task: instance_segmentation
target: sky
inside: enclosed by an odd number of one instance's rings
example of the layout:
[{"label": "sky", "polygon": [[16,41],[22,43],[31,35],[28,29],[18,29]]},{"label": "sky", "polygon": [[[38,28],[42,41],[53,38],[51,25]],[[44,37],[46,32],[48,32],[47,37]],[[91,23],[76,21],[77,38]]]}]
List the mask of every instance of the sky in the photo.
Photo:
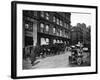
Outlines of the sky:
[{"label": "sky", "polygon": [[76,26],[78,22],[79,23],[85,23],[87,27],[88,26],[91,25],[92,20],[91,15],[92,14],[80,13],[71,13],[71,24],[72,26]]}]

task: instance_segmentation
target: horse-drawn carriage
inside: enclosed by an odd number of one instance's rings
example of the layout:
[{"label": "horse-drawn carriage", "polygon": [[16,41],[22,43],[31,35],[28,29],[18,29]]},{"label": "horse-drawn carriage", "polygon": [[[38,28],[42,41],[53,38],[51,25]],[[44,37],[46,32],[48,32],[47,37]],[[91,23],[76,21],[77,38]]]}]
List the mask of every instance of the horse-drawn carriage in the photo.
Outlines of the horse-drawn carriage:
[{"label": "horse-drawn carriage", "polygon": [[71,56],[69,56],[69,63],[76,63],[77,65],[81,65],[83,62],[83,56],[82,52],[83,54],[82,47],[78,46],[71,46]]}]

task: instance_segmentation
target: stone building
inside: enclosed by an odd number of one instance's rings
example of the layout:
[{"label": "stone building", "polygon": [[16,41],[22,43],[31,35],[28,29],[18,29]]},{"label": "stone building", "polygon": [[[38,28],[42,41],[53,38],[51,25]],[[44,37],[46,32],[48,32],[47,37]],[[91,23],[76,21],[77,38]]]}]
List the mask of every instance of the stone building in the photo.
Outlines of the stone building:
[{"label": "stone building", "polygon": [[91,41],[91,38],[90,31],[91,33],[90,29],[91,31],[91,26],[86,26],[86,24],[85,23],[79,24],[81,23],[77,23],[77,26],[73,26],[71,29],[71,43],[74,44],[78,44],[76,43],[80,42],[85,45],[90,45]]},{"label": "stone building", "polygon": [[40,11],[35,11],[23,10],[23,48],[27,46],[33,46],[42,45],[46,45],[58,43],[63,43],[67,45],[71,44],[70,43],[70,26],[71,20],[70,22],[71,13],[67,12],[56,12]]},{"label": "stone building", "polygon": [[79,42],[81,42],[82,44],[83,40],[83,33],[80,27],[74,26],[73,28],[72,26],[71,33],[71,44],[74,45],[78,43]]}]

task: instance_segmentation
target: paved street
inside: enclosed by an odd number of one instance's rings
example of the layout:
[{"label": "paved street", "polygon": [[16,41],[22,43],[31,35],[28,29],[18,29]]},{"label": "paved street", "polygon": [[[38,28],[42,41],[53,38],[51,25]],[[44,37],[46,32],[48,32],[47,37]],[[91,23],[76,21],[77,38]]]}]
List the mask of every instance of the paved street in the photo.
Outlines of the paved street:
[{"label": "paved street", "polygon": [[69,66],[68,59],[68,58],[67,54],[60,54],[62,55],[57,55],[49,57],[43,59],[37,60],[41,62],[36,65],[31,68],[55,68],[62,67]]},{"label": "paved street", "polygon": [[[38,59],[35,61],[34,66],[32,66],[30,61],[28,58],[28,60],[23,62],[24,69],[31,69],[29,68],[34,69],[47,68],[56,68],[69,67],[76,67],[79,65],[75,64],[69,64],[68,58],[70,54],[71,56],[71,52],[66,52],[63,54],[52,56],[51,56],[44,58]],[[84,57],[83,56],[83,60],[86,62],[79,66],[88,66],[90,62],[90,58],[88,57],[88,53],[83,53]]]}]

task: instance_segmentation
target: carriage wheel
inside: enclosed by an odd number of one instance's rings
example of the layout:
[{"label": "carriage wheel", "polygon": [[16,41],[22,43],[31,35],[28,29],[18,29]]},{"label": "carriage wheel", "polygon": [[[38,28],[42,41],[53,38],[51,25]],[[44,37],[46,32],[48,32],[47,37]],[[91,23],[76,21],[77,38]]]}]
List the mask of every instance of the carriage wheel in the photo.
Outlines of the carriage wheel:
[{"label": "carriage wheel", "polygon": [[81,65],[82,61],[82,59],[80,58],[77,59],[77,64],[80,65]]}]

